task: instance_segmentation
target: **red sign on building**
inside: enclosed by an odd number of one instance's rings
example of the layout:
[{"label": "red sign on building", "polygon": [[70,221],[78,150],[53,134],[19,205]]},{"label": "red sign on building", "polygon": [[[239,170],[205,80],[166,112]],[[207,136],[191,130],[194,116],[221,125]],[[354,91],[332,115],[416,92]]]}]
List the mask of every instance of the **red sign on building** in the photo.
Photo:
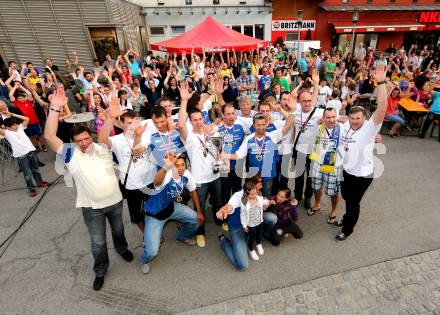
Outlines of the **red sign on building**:
[{"label": "red sign on building", "polygon": [[422,12],[420,13],[419,22],[422,23],[440,23],[440,12]]}]

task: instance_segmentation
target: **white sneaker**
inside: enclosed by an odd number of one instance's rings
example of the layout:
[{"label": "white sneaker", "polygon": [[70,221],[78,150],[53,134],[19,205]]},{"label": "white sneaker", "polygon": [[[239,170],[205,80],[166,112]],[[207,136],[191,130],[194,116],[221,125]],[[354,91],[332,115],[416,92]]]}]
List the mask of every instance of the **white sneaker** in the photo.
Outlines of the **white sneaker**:
[{"label": "white sneaker", "polygon": [[259,258],[256,252],[254,251],[256,250],[251,250],[253,251],[249,251],[249,254],[252,260],[257,261],[259,260]]},{"label": "white sneaker", "polygon": [[256,247],[258,255],[262,256],[263,254],[264,256],[264,250],[261,244],[257,244]]},{"label": "white sneaker", "polygon": [[150,270],[150,266],[147,262],[147,264],[142,264],[141,268],[141,272],[145,274],[148,274]]}]

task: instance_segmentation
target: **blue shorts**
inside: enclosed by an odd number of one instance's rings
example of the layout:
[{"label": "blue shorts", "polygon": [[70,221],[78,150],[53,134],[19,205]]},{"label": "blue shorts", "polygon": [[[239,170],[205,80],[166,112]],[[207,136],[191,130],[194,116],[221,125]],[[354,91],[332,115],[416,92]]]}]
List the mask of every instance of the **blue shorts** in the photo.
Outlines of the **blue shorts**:
[{"label": "blue shorts", "polygon": [[25,128],[25,132],[29,137],[36,136],[41,136],[42,134],[42,130],[40,125],[38,124],[31,124],[33,125],[28,125],[26,129]]}]

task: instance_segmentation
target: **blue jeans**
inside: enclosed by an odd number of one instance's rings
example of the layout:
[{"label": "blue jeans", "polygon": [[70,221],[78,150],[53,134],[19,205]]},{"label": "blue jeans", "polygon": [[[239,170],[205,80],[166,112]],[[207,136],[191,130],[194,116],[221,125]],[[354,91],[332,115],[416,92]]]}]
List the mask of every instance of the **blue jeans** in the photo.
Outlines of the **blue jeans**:
[{"label": "blue jeans", "polygon": [[27,187],[28,191],[34,190],[33,179],[34,179],[37,185],[40,185],[43,181],[39,168],[38,163],[37,156],[34,150],[22,156],[17,158],[17,161],[21,170],[22,170]]},{"label": "blue jeans", "polygon": [[170,217],[164,220],[160,220],[150,216],[145,216],[144,243],[145,244],[144,249],[139,258],[143,264],[149,263],[157,256],[160,245],[160,241],[163,229],[168,220],[177,220],[182,223],[182,227],[178,230],[176,239],[179,241],[192,239],[198,226],[197,214],[194,210],[183,204],[174,202],[174,212]]},{"label": "blue jeans", "polygon": [[97,277],[101,277],[105,275],[109,265],[109,261],[106,237],[106,217],[109,222],[111,230],[114,247],[117,253],[121,254],[127,251],[128,245],[125,236],[122,214],[123,202],[121,201],[111,206],[99,209],[95,209],[88,207],[83,207],[82,209],[84,221],[87,227],[91,242],[91,248],[94,259],[94,265],[93,269]]},{"label": "blue jeans", "polygon": [[[210,202],[212,209],[214,220],[217,225],[221,225],[222,221],[218,220],[216,216],[216,212],[220,209],[222,205],[221,194],[222,193],[221,188],[221,182],[220,177],[211,182],[202,184],[198,186],[196,190],[200,200],[200,203],[203,214],[205,215],[205,206],[209,192]],[[197,235],[205,235],[204,225],[201,225],[198,231],[197,230]]]},{"label": "blue jeans", "polygon": [[[220,245],[226,256],[232,265],[239,271],[247,269],[249,264],[248,262],[247,243],[247,236],[241,228],[229,228],[229,233],[231,237],[231,241],[225,238],[220,239]],[[277,222],[277,218],[275,214],[270,212],[263,212],[263,236],[269,240],[270,240],[272,234],[272,230],[276,223]]]},{"label": "blue jeans", "polygon": [[393,122],[397,123],[402,126],[406,123],[404,118],[402,114],[399,113],[399,114],[386,115],[385,118]]}]

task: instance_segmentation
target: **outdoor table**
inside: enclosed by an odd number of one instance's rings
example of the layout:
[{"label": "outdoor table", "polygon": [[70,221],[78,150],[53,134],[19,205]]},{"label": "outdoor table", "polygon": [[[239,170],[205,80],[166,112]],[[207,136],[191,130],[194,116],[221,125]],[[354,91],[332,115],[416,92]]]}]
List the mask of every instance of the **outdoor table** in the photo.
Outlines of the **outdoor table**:
[{"label": "outdoor table", "polygon": [[410,112],[419,112],[426,113],[430,111],[427,109],[422,105],[414,101],[409,98],[401,98],[399,102],[399,105],[407,111]]}]

